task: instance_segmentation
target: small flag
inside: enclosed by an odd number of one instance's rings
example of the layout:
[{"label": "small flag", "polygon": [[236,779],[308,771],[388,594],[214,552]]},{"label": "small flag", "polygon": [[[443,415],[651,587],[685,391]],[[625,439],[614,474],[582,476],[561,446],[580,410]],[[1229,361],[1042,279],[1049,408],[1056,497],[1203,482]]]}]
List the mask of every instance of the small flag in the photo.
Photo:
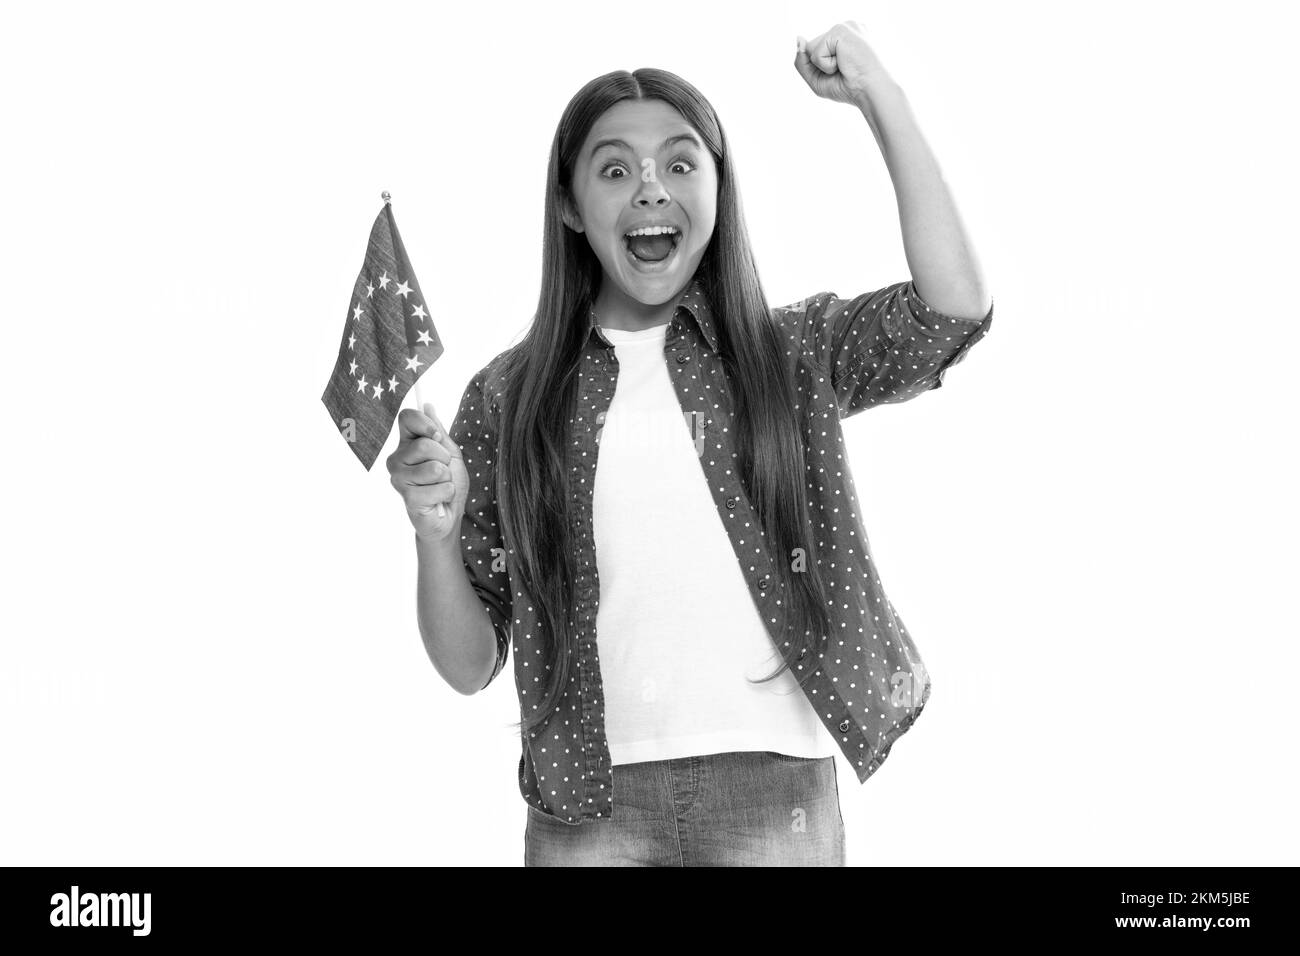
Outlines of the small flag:
[{"label": "small flag", "polygon": [[336,365],[321,398],[342,435],[366,469],[370,469],[386,441],[405,396],[421,374],[443,354],[443,348],[398,232],[386,192],[385,204],[373,223],[363,266],[355,282]]}]

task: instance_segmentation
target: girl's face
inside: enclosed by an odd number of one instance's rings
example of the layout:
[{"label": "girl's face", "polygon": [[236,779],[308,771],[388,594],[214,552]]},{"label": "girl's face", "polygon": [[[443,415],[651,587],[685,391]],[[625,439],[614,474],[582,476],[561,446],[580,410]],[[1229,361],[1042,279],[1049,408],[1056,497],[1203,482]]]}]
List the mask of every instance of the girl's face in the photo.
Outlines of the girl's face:
[{"label": "girl's face", "polygon": [[[572,186],[576,209],[566,203],[564,218],[569,227],[585,233],[592,250],[602,264],[605,282],[613,283],[626,297],[648,305],[660,305],[680,293],[693,277],[714,230],[717,192],[717,171],[712,156],[699,135],[672,106],[659,99],[621,101],[604,113],[589,132],[575,164]],[[631,239],[627,234],[648,223],[668,225],[672,234]]]}]

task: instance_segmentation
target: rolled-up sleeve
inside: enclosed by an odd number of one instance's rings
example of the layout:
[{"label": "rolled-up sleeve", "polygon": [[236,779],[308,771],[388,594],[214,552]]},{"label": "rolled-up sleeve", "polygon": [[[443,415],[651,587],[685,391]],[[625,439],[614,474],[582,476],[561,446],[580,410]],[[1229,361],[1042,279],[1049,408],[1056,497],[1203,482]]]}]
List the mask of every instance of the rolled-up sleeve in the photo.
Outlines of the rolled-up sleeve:
[{"label": "rolled-up sleeve", "polygon": [[993,316],[993,305],[982,318],[974,319],[955,317],[931,308],[920,295],[911,279],[851,298],[841,298],[833,292],[824,292],[776,310],[779,317],[796,335],[809,359],[829,376],[843,419],[878,404],[902,402],[930,389],[941,387],[947,370],[962,360],[971,347],[987,333]]},{"label": "rolled-up sleeve", "polygon": [[511,634],[512,603],[505,548],[499,526],[496,493],[496,426],[484,394],[486,368],[475,375],[465,390],[456,416],[448,433],[461,451],[469,480],[468,495],[461,524],[462,558],[472,586],[492,624],[496,637],[496,664],[483,688],[487,687],[502,670],[507,660]]}]

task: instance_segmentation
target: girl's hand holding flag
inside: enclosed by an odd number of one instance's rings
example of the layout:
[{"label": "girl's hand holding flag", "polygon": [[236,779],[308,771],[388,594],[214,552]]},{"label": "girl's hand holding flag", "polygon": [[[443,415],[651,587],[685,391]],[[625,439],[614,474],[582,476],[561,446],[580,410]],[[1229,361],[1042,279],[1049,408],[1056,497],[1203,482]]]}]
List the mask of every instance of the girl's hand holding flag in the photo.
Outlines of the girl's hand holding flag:
[{"label": "girl's hand holding flag", "polygon": [[460,527],[467,499],[469,480],[460,449],[451,439],[436,416],[432,405],[425,403],[422,412],[410,408],[401,410],[398,416],[399,440],[397,448],[386,460],[391,482],[403,499],[410,519],[418,537],[431,541],[440,541]]}]

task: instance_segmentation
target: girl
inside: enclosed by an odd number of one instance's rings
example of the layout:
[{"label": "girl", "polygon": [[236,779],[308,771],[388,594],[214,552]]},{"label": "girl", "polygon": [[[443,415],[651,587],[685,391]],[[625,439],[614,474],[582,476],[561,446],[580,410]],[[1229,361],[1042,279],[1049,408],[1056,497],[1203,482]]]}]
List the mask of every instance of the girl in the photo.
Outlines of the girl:
[{"label": "girl", "polygon": [[991,323],[992,304],[940,173],[899,91],[851,21],[799,46],[794,66],[817,95],[858,107],[870,125],[894,183],[911,279],[847,300],[827,291],[778,309],[769,309],[753,263],[727,139],[714,109],[690,83],[659,69],[609,73],[590,82],[569,103],[552,142],[545,216],[543,287],[530,331],[472,377],[449,435],[429,406],[399,414],[401,438],[387,465],[417,533],[420,632],[435,668],[459,692],[475,694],[499,675],[513,646],[521,712],[519,786],[527,805],[525,865],[844,865],[844,839],[834,754],[841,753],[863,783],[924,708],[931,685],[915,645],[885,594],[863,528],[840,429],[842,418],[934,388]]}]

